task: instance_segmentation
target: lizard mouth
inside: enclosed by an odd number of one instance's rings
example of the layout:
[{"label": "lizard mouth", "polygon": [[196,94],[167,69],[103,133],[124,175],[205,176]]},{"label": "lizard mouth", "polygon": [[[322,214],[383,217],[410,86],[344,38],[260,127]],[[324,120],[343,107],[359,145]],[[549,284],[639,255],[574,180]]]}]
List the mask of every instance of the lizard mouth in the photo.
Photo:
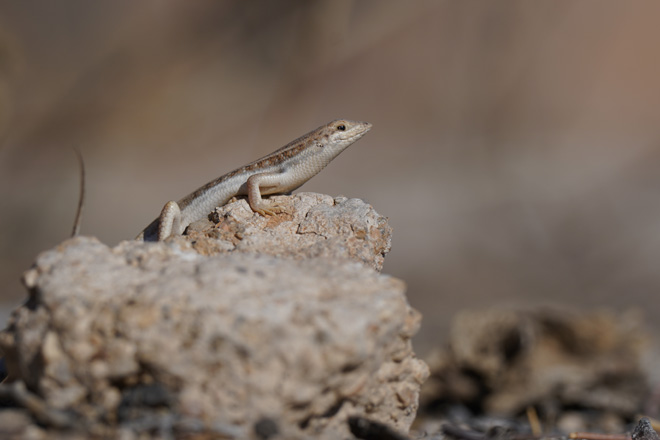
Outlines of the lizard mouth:
[{"label": "lizard mouth", "polygon": [[361,137],[365,134],[372,128],[372,124],[365,122],[358,123],[348,131],[346,133],[345,140],[350,140],[350,141],[359,139]]}]

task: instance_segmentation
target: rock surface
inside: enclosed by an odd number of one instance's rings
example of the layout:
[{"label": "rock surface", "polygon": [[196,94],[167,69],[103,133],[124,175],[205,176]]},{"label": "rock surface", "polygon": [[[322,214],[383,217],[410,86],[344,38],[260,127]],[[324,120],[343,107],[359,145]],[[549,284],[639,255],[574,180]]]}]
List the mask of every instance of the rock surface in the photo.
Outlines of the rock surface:
[{"label": "rock surface", "polygon": [[[541,308],[528,310],[500,309],[463,311],[455,317],[450,333],[449,347],[430,360],[432,375],[424,391],[425,406],[429,407],[440,402],[456,402],[470,408],[482,408],[484,413],[502,415],[511,417],[525,412],[528,407],[550,408],[562,417],[569,417],[576,408],[580,408],[614,417],[609,424],[617,427],[611,431],[622,430],[625,422],[641,411],[649,387],[643,365],[643,355],[646,339],[640,317],[634,313],[609,313],[604,311],[585,313],[558,308]],[[593,428],[559,419],[556,424],[561,428],[564,423],[573,426],[567,431],[585,431]]]},{"label": "rock surface", "polygon": [[11,384],[25,384],[27,389],[17,388],[13,400],[34,401],[35,405],[23,405],[48,428],[71,429],[74,435],[150,435],[163,438],[205,433],[233,438],[350,438],[347,421],[350,416],[365,416],[406,432],[416,414],[420,386],[429,373],[425,364],[414,356],[410,341],[420,325],[421,316],[406,303],[404,282],[376,272],[389,245],[389,226],[372,208],[358,200],[334,199],[324,196],[304,195],[288,197],[293,212],[283,218],[244,215],[241,200],[218,210],[220,224],[160,243],[123,242],[112,249],[92,238],[74,238],[41,255],[24,277],[30,300],[13,314],[8,328],[0,334],[0,345],[6,356]]},{"label": "rock surface", "polygon": [[288,208],[286,213],[270,217],[255,216],[245,199],[217,208],[211,216],[213,222],[206,220],[194,223],[189,227],[187,236],[172,237],[169,241],[174,241],[184,247],[189,246],[202,255],[216,255],[221,253],[236,252],[292,258],[301,260],[316,257],[326,257],[334,259],[348,259],[361,262],[380,271],[383,265],[384,257],[390,250],[392,232],[386,218],[381,216],[369,205],[358,199],[350,199],[313,193],[299,193],[293,196],[272,196],[271,200]]}]

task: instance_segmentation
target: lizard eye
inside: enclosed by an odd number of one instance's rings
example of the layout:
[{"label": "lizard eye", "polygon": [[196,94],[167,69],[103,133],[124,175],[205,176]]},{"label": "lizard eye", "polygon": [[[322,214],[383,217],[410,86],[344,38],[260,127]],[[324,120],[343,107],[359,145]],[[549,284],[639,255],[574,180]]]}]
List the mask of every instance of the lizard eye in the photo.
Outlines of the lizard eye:
[{"label": "lizard eye", "polygon": [[337,129],[341,131],[345,131],[346,130],[346,126],[343,124],[337,126]]}]

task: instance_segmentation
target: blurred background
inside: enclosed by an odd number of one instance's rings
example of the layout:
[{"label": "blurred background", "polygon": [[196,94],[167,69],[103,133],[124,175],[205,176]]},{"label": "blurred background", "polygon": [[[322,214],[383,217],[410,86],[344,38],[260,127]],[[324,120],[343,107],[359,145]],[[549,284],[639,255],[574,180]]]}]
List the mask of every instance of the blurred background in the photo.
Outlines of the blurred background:
[{"label": "blurred background", "polygon": [[69,237],[78,198],[78,167],[72,147],[81,148],[87,165],[87,195],[82,231],[110,245],[132,238],[157,216],[166,200],[179,199],[206,182],[274,150],[335,117],[373,122],[374,129],[301,189],[364,199],[389,220],[394,229],[393,247],[383,271],[407,281],[410,303],[425,315],[416,346],[422,354],[445,338],[452,317],[461,309],[516,305],[563,304],[571,308],[642,309],[654,333],[660,331],[658,292],[660,288],[660,31],[660,1],[551,0],[449,1],[348,0],[98,1],[73,0],[16,2],[2,0],[0,12],[0,325],[26,296],[19,278],[38,254]]}]

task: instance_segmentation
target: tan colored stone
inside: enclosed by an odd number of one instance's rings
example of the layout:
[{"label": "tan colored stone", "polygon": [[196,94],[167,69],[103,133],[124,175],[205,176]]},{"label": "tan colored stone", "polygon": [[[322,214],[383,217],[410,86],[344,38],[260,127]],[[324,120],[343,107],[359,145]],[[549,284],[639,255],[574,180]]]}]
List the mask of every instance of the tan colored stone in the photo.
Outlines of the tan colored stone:
[{"label": "tan colored stone", "polygon": [[246,211],[242,200],[219,209],[217,225],[160,243],[123,242],[112,249],[92,238],[74,238],[41,255],[23,279],[31,294],[30,302],[13,313],[9,328],[0,334],[0,347],[5,351],[14,381],[24,381],[47,408],[67,411],[57,421],[71,414],[92,432],[146,432],[155,419],[176,426],[201,426],[205,432],[232,432],[238,439],[251,436],[255,425],[275,422],[286,438],[334,438],[348,436],[346,418],[361,413],[406,432],[415,416],[420,385],[428,374],[426,365],[415,357],[409,340],[419,328],[421,315],[407,305],[404,282],[378,273],[392,233],[383,218],[361,201],[305,194],[287,198],[291,210],[285,215],[265,218]]}]

